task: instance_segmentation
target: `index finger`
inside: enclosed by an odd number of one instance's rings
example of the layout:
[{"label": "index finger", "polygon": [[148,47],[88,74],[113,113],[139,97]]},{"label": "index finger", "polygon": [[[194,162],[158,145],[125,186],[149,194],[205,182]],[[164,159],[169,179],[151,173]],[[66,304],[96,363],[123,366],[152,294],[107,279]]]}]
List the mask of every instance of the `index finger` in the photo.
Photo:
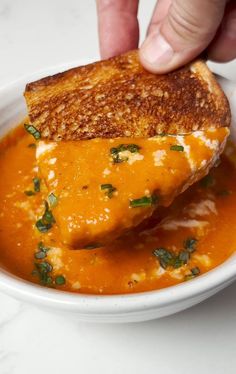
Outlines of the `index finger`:
[{"label": "index finger", "polygon": [[100,49],[101,57],[104,59],[117,55],[138,47],[139,35],[139,29],[137,17],[138,6],[139,0],[96,0],[98,17],[98,25]]}]

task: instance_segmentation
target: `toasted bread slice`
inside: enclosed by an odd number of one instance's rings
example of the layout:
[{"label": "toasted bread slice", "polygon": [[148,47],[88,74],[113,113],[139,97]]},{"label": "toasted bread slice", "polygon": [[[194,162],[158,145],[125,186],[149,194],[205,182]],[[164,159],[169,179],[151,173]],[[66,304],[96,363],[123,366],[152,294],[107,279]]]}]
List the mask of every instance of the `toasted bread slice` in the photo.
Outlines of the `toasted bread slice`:
[{"label": "toasted bread slice", "polygon": [[213,76],[203,61],[198,60],[178,70],[166,75],[154,75],[144,70],[139,61],[137,50],[131,52],[106,60],[75,68],[59,74],[45,78],[27,85],[25,92],[30,121],[41,133],[42,138],[50,140],[72,140],[98,138],[135,137],[151,137],[161,133],[176,134],[185,134],[197,130],[203,130],[211,127],[218,128],[230,125],[230,111],[227,99]]},{"label": "toasted bread slice", "polygon": [[48,189],[48,196],[53,195],[57,203],[52,209],[56,222],[60,229],[61,239],[64,244],[76,249],[86,248],[91,249],[98,246],[102,246],[120,236],[125,232],[139,224],[162,206],[169,206],[174,198],[205,175],[214,164],[222,151],[229,133],[229,129],[226,127],[196,132],[191,134],[179,136],[159,136],[147,139],[120,138],[116,139],[94,139],[86,141],[65,141],[57,142],[41,140],[37,144],[36,156],[41,175],[45,182]]}]

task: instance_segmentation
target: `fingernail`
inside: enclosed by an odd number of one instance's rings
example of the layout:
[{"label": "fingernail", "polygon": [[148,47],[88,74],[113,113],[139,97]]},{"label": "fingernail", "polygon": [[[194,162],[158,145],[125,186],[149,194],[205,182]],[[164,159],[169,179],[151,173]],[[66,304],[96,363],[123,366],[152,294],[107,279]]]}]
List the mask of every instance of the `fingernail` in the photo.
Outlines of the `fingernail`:
[{"label": "fingernail", "polygon": [[159,32],[158,34],[150,35],[146,40],[141,48],[143,57],[148,63],[158,65],[164,65],[170,62],[174,54],[174,51],[171,46]]}]

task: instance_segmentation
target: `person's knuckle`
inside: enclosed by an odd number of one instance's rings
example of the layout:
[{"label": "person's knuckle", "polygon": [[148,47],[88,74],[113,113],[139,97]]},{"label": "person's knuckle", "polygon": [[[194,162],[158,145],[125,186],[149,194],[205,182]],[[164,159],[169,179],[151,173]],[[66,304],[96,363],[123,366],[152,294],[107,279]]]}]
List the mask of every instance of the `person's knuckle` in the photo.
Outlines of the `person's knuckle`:
[{"label": "person's knuckle", "polygon": [[204,21],[199,19],[196,15],[189,11],[186,6],[183,6],[181,1],[179,1],[174,3],[170,10],[168,14],[168,22],[171,28],[176,35],[182,40],[187,42],[196,41],[202,41],[206,38],[210,37],[212,33],[208,27],[208,23],[204,24]]}]

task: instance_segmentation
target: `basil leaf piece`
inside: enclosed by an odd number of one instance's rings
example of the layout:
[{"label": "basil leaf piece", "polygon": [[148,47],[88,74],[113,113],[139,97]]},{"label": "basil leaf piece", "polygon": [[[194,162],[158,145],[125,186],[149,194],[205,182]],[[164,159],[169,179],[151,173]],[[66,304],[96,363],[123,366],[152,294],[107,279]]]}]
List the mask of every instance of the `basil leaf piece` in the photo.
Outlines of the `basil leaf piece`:
[{"label": "basil leaf piece", "polygon": [[36,226],[38,230],[42,233],[46,233],[47,232],[52,228],[52,224],[50,223],[46,223],[43,219],[39,219],[36,223]]},{"label": "basil leaf piece", "polygon": [[183,152],[184,151],[184,147],[180,145],[171,145],[170,148],[170,150],[175,151]]},{"label": "basil leaf piece", "polygon": [[189,238],[184,241],[184,245],[185,249],[181,250],[178,254],[176,254],[170,251],[165,248],[158,248],[153,251],[153,254],[157,257],[158,257],[160,265],[165,269],[168,267],[172,267],[175,269],[179,268],[187,264],[188,264],[192,252],[194,252],[196,248],[195,247],[197,240],[194,238]]},{"label": "basil leaf piece", "polygon": [[57,277],[56,275],[55,281],[56,285],[64,285],[66,282],[66,280],[64,276],[62,275],[58,275]]},{"label": "basil leaf piece", "polygon": [[40,192],[40,186],[41,182],[40,178],[36,177],[33,178],[34,190],[36,192]]},{"label": "basil leaf piece", "polygon": [[191,280],[192,279],[196,277],[200,274],[200,269],[197,267],[195,267],[190,270],[191,272],[191,274],[187,274],[185,277],[185,281]]},{"label": "basil leaf piece", "polygon": [[107,198],[112,198],[115,191],[116,193],[117,189],[111,184],[101,184],[101,187],[100,185],[101,190],[106,190],[106,195],[109,197]]},{"label": "basil leaf piece", "polygon": [[25,192],[24,190],[24,194],[27,196],[34,196],[35,194],[35,192],[30,190],[26,190]]},{"label": "basil leaf piece", "polygon": [[110,150],[110,154],[113,160],[113,163],[121,163],[127,161],[128,161],[128,157],[122,158],[124,157],[120,157],[120,153],[126,151],[128,151],[132,153],[137,153],[139,152],[141,148],[139,145],[135,144],[121,144],[116,147],[112,147]]},{"label": "basil leaf piece", "polygon": [[27,132],[31,135],[37,140],[39,140],[41,138],[41,134],[33,125],[25,124],[24,125],[24,126]]},{"label": "basil leaf piece", "polygon": [[51,210],[49,209],[49,205],[47,201],[45,201],[45,211],[42,217],[36,222],[36,226],[39,231],[43,233],[45,233],[50,230],[55,222],[56,222]]},{"label": "basil leaf piece", "polygon": [[196,249],[197,239],[193,237],[190,237],[186,239],[183,244],[185,249],[189,251],[190,252],[194,252]]},{"label": "basil leaf piece", "polygon": [[50,248],[44,246],[43,243],[44,242],[39,242],[38,245],[38,250],[34,255],[35,258],[38,259],[44,259],[47,255],[48,250],[50,250]]},{"label": "basil leaf piece", "polygon": [[161,267],[165,269],[169,266],[173,266],[175,258],[173,254],[168,250],[164,248],[158,248],[154,250],[153,253],[159,260]]},{"label": "basil leaf piece", "polygon": [[158,196],[154,195],[150,196],[144,196],[140,198],[136,199],[130,200],[130,207],[135,208],[142,207],[146,207],[154,205],[158,202]]},{"label": "basil leaf piece", "polygon": [[58,199],[56,195],[54,193],[50,193],[48,197],[49,204],[51,208],[55,207],[58,203]]},{"label": "basil leaf piece", "polygon": [[52,272],[53,268],[51,264],[49,262],[43,261],[45,262],[41,262],[35,263],[35,269],[32,274],[38,276],[40,281],[43,285],[51,285],[53,282],[52,276],[47,275]]}]

